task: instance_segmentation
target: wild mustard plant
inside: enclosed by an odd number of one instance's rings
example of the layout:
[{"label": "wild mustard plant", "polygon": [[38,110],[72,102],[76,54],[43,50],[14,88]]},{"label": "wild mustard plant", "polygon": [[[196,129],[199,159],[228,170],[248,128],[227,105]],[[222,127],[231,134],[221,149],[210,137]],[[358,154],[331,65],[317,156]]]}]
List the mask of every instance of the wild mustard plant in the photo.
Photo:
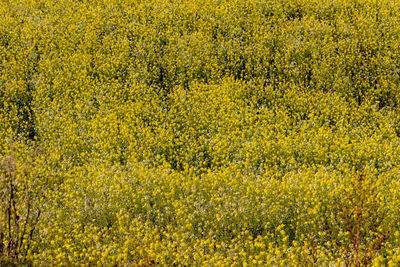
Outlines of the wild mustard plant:
[{"label": "wild mustard plant", "polygon": [[348,0],[297,0],[213,0],[87,1],[20,0],[0,2],[0,264],[65,265],[121,265],[304,266],[380,265],[396,266],[400,265],[400,186],[399,43],[400,8],[395,1]]}]

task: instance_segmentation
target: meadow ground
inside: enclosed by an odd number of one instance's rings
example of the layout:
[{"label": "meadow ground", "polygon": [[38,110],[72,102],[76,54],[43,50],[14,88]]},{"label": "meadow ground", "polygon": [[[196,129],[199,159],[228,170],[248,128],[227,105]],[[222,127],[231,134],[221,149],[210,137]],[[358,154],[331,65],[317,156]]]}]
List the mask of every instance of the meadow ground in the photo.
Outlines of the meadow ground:
[{"label": "meadow ground", "polygon": [[162,265],[183,266],[263,266],[324,266],[400,266],[400,4],[390,0],[147,0],[60,1],[50,0],[3,0],[0,6],[0,264],[140,266]]}]

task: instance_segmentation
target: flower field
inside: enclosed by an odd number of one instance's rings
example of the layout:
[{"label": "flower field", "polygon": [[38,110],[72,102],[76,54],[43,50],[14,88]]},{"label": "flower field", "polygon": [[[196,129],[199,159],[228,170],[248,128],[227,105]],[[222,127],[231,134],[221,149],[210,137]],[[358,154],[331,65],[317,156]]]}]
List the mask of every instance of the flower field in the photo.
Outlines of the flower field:
[{"label": "flower field", "polygon": [[0,7],[0,265],[129,266],[400,266],[400,3],[391,0],[82,0],[2,0]]}]

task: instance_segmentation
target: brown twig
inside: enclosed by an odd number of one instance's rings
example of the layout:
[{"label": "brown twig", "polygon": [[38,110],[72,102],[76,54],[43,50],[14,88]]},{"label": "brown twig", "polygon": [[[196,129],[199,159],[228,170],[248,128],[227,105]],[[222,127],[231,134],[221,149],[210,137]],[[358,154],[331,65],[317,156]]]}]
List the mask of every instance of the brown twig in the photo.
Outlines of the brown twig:
[{"label": "brown twig", "polygon": [[354,244],[355,254],[356,259],[355,260],[355,264],[356,266],[360,266],[359,259],[359,245],[360,227],[362,216],[364,200],[363,195],[363,185],[364,175],[361,173],[358,178],[358,187],[356,193],[358,198],[357,209],[357,224],[356,235]]},{"label": "brown twig", "polygon": [[33,238],[33,235],[35,228],[39,221],[40,213],[41,215],[41,211],[38,207],[38,211],[36,219],[36,223],[34,223],[30,232],[28,242],[27,247],[25,251],[24,260],[26,260],[27,254],[29,250],[32,238]]},{"label": "brown twig", "polygon": [[11,252],[11,247],[13,242],[12,238],[11,227],[11,206],[13,195],[13,188],[12,179],[10,179],[10,195],[8,203],[7,211],[8,219],[8,238],[9,238],[7,246],[7,255],[10,256]]}]

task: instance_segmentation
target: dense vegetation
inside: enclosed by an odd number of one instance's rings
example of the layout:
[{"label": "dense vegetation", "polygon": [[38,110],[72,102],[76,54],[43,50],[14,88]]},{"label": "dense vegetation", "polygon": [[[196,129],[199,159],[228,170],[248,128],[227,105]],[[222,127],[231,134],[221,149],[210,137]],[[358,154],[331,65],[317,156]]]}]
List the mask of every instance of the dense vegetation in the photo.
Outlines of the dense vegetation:
[{"label": "dense vegetation", "polygon": [[73,0],[2,0],[0,8],[0,263],[120,265],[298,265],[400,265],[400,4],[390,0],[142,0],[77,1]]}]

